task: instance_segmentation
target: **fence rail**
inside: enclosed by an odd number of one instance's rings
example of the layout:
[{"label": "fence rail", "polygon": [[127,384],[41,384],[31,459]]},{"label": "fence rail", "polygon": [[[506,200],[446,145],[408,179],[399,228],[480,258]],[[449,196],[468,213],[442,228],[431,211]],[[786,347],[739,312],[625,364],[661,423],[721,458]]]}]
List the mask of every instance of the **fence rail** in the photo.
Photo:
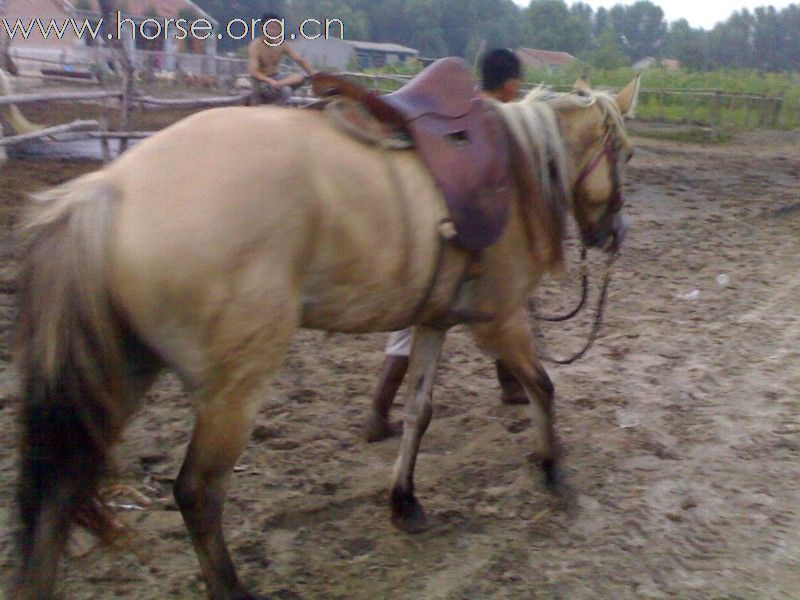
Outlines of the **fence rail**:
[{"label": "fence rail", "polygon": [[[787,103],[783,95],[776,95],[708,89],[643,88],[640,92],[640,100],[636,119],[645,122],[671,124],[737,130],[790,128],[800,126],[800,107]],[[341,74],[381,92],[392,92],[407,81],[410,77],[399,75],[382,75],[346,72]],[[573,87],[566,85],[547,85],[548,89],[559,92],[569,91]],[[525,91],[529,91],[536,86],[530,86]]]},{"label": "fence rail", "polygon": [[[645,88],[641,91],[637,117],[644,122],[688,125],[724,129],[744,130],[762,128],[796,127],[800,118],[800,106],[787,106],[784,96],[773,96],[748,92],[735,92],[716,89],[661,89]],[[108,131],[104,123],[77,121],[72,123],[44,128],[39,131],[0,137],[0,146],[7,146],[45,137],[52,139],[61,134],[60,139],[98,139],[105,143],[110,139],[138,139],[152,133],[139,131],[123,132]],[[240,92],[235,94],[177,99],[167,99],[135,94],[128,98],[128,106],[145,110],[196,109],[245,104],[250,96],[250,92]],[[13,94],[0,97],[0,107],[46,102],[93,102],[104,100],[124,101],[122,90],[93,90],[32,94]],[[340,74],[381,92],[389,92],[397,89],[411,79],[410,75],[344,72]],[[194,61],[213,61],[234,78],[247,69],[247,61],[235,58],[191,55]],[[64,64],[45,55],[29,58],[46,64]],[[294,105],[301,106],[313,101],[306,98],[295,98]],[[555,91],[568,91],[571,86],[547,86]],[[148,53],[142,53],[144,59]]]},{"label": "fence rail", "polygon": [[[40,128],[22,133],[7,135],[0,128],[0,148],[17,145],[39,139],[49,139],[55,141],[70,141],[91,139],[100,141],[104,158],[110,159],[109,139],[118,139],[124,142],[133,139],[141,139],[156,133],[155,131],[109,131],[105,121],[79,120],[70,123]],[[134,94],[127,99],[128,106],[144,111],[173,110],[197,110],[209,108],[247,104],[253,94],[248,91],[229,95],[207,96],[187,98],[161,98],[140,94]],[[38,103],[83,102],[92,102],[111,99],[120,103],[120,110],[125,99],[122,90],[99,90],[94,91],[11,94],[0,97],[0,108]],[[294,97],[289,100],[288,105],[302,107],[314,102],[314,98]]]},{"label": "fence rail", "polygon": [[118,100],[122,98],[122,91],[87,91],[85,92],[65,92],[30,94],[15,94],[4,96],[0,96],[0,106],[17,105],[46,102],[65,102],[88,101],[112,98]]},{"label": "fence rail", "polygon": [[[248,60],[241,58],[220,56],[202,53],[175,52],[162,50],[145,50],[137,49],[130,57],[135,67],[142,71],[180,71],[187,74],[214,77],[234,77],[248,73]],[[68,72],[84,72],[95,73],[107,71],[112,60],[113,55],[108,48],[90,47],[78,47],[67,49],[50,49],[13,47],[10,51],[10,56],[26,74],[41,73],[47,66],[60,67]]]}]

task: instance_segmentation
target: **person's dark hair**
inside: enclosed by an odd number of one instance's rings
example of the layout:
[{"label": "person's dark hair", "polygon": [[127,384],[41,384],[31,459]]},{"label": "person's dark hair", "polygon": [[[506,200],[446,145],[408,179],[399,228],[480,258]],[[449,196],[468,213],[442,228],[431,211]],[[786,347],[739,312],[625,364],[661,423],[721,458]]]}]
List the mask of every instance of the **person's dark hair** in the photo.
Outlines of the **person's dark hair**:
[{"label": "person's dark hair", "polygon": [[482,88],[487,91],[495,91],[502,87],[503,84],[510,79],[520,79],[522,76],[522,67],[521,63],[515,54],[510,50],[506,48],[498,48],[487,51],[484,55],[481,62]]},{"label": "person's dark hair", "polygon": [[277,13],[273,12],[268,12],[261,16],[261,24],[262,26],[268,22],[274,20],[280,21],[281,17]]}]

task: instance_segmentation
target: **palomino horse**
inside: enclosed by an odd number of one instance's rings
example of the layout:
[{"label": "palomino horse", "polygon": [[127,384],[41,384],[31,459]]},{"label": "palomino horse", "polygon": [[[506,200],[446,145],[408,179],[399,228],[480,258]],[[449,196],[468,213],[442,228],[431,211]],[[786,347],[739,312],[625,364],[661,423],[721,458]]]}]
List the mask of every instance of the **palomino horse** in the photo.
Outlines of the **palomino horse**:
[{"label": "palomino horse", "polygon": [[[107,462],[109,449],[139,406],[141,396],[164,366],[175,370],[195,397],[196,425],[174,491],[197,554],[211,599],[254,599],[239,580],[222,534],[221,517],[230,474],[246,443],[267,382],[281,363],[296,328],[303,327],[342,332],[375,332],[405,328],[416,313],[416,324],[430,323],[447,309],[470,258],[465,251],[441,243],[437,226],[446,215],[443,197],[414,151],[387,152],[358,142],[331,126],[322,112],[230,108],[202,112],[141,143],[105,168],[40,195],[23,231],[25,252],[20,284],[19,366],[22,380],[19,569],[9,597],[21,600],[53,598],[60,557],[73,520],[84,519]],[[476,308],[495,317],[473,327],[478,346],[502,359],[524,386],[543,432],[535,448],[551,484],[556,478],[557,449],[553,421],[553,386],[533,354],[525,310],[530,293],[543,274],[561,263],[564,220],[571,209],[586,243],[603,248],[622,237],[621,170],[631,152],[622,117],[636,102],[638,78],[615,97],[588,90],[542,101],[536,93],[516,104],[496,107],[509,136],[516,191],[509,222],[499,241],[486,251],[474,295]],[[417,329],[403,437],[391,494],[392,521],[403,530],[417,530],[425,516],[413,493],[412,477],[418,445],[431,417],[431,389],[445,331],[423,325]],[[428,288],[439,257],[442,263],[433,291]]]}]

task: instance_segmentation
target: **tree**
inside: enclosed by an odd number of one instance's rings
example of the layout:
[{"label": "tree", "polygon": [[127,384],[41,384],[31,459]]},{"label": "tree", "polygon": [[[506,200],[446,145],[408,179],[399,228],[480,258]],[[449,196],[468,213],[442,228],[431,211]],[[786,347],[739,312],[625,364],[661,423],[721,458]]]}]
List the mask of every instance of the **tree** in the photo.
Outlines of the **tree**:
[{"label": "tree", "polygon": [[726,22],[717,24],[709,34],[708,52],[711,65],[715,67],[730,67],[751,68],[755,66],[755,58],[753,48],[753,41],[755,25],[755,21],[751,13],[745,9],[732,15]]},{"label": "tree", "polygon": [[782,52],[783,42],[783,29],[779,20],[777,12],[773,6],[755,8],[754,15],[753,50],[755,67],[769,71],[778,71],[785,68],[785,61]]},{"label": "tree", "polygon": [[[130,101],[134,94],[134,65],[120,38],[112,35],[108,39],[113,52],[113,59],[116,72],[122,77],[122,88],[121,107],[119,125],[120,130],[124,131],[129,129]],[[98,0],[99,9],[104,23],[116,23],[117,3],[112,0]],[[120,142],[120,151],[124,152],[128,145],[128,138],[123,138]]]},{"label": "tree", "polygon": [[662,9],[648,0],[640,0],[629,6],[616,5],[610,12],[611,21],[623,49],[628,57],[634,62],[650,56],[658,56],[667,31],[667,26]]},{"label": "tree", "polygon": [[595,14],[593,22],[593,34],[598,40],[602,34],[610,27],[612,26],[609,12],[605,7],[600,7]]},{"label": "tree", "polygon": [[672,23],[665,38],[664,47],[664,53],[665,57],[677,59],[681,65],[691,69],[700,70],[706,69],[708,65],[708,43],[707,34],[703,29],[693,29],[685,18]]},{"label": "tree", "polygon": [[597,50],[591,53],[589,62],[594,66],[601,69],[614,69],[628,65],[629,61],[619,44],[616,32],[609,26],[601,35],[597,42],[598,47]]},{"label": "tree", "polygon": [[[769,7],[735,13],[709,31],[693,28],[684,19],[667,26],[662,9],[649,0],[641,0],[630,6],[619,4],[610,9],[600,8],[595,12],[584,0],[568,6],[564,0],[532,0],[528,8],[522,9],[512,0],[195,0],[200,6],[223,24],[237,18],[248,21],[270,10],[288,17],[287,27],[293,28],[304,18],[337,18],[343,21],[346,39],[396,42],[416,48],[428,56],[460,55],[471,61],[481,47],[509,47],[526,46],[565,51],[607,64],[618,62],[620,48],[632,62],[649,56],[675,58],[692,69],[726,67],[758,68],[771,71],[800,70],[800,4],[793,4],[779,11]],[[245,43],[224,38],[219,48],[232,50]],[[613,45],[607,32],[611,27],[617,42]],[[88,0],[74,0],[77,5],[85,5]]]},{"label": "tree", "polygon": [[781,11],[779,15],[779,21],[781,25],[781,64],[778,70],[785,71],[800,71],[800,5],[796,4],[792,4]]},{"label": "tree", "polygon": [[[313,18],[323,22],[327,19],[339,19],[343,24],[343,33],[346,38],[357,40],[371,40],[370,19],[366,13],[351,2],[344,0],[294,0],[287,8],[285,12],[278,12],[287,17],[287,26],[293,30],[297,29],[305,19]],[[332,35],[338,35],[338,27],[330,31]]]},{"label": "tree", "polygon": [[591,22],[570,11],[563,0],[533,0],[525,12],[524,19],[524,45],[535,48],[568,52],[574,54],[578,54],[591,47],[592,41]]}]

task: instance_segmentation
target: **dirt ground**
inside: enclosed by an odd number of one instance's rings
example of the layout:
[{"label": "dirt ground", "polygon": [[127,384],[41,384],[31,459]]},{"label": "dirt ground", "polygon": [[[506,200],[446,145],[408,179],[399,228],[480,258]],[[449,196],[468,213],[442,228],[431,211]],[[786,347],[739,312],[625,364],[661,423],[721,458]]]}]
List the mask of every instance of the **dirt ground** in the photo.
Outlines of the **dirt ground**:
[{"label": "dirt ground", "polygon": [[[524,407],[501,407],[491,361],[477,352],[464,331],[456,328],[448,339],[435,397],[434,420],[421,446],[416,489],[432,520],[432,530],[414,537],[399,533],[389,523],[386,496],[397,440],[367,446],[361,431],[382,356],[383,335],[349,336],[301,332],[261,411],[254,436],[234,475],[225,521],[230,546],[245,582],[275,598],[342,599],[694,599],[799,599],[800,590],[800,134],[754,134],[728,145],[702,146],[640,140],[629,173],[629,209],[634,223],[612,285],[603,337],[585,360],[574,366],[548,369],[557,387],[558,426],[566,449],[564,468],[575,497],[564,505],[553,501],[528,457],[534,432]],[[121,514],[135,530],[136,552],[87,551],[87,541],[80,536],[64,568],[61,586],[66,599],[204,598],[196,557],[170,493],[193,422],[189,400],[174,378],[167,376],[152,390],[118,452],[119,478],[152,501],[128,495],[119,502],[142,505]],[[60,181],[92,167],[67,163],[14,161],[0,171],[0,208],[4,225],[0,247],[0,360],[0,574],[9,576],[15,435],[14,378],[7,360],[14,299],[12,230],[25,190]],[[582,344],[589,322],[543,328],[551,350],[564,354]],[[564,306],[575,298],[575,284],[558,284]]]}]

